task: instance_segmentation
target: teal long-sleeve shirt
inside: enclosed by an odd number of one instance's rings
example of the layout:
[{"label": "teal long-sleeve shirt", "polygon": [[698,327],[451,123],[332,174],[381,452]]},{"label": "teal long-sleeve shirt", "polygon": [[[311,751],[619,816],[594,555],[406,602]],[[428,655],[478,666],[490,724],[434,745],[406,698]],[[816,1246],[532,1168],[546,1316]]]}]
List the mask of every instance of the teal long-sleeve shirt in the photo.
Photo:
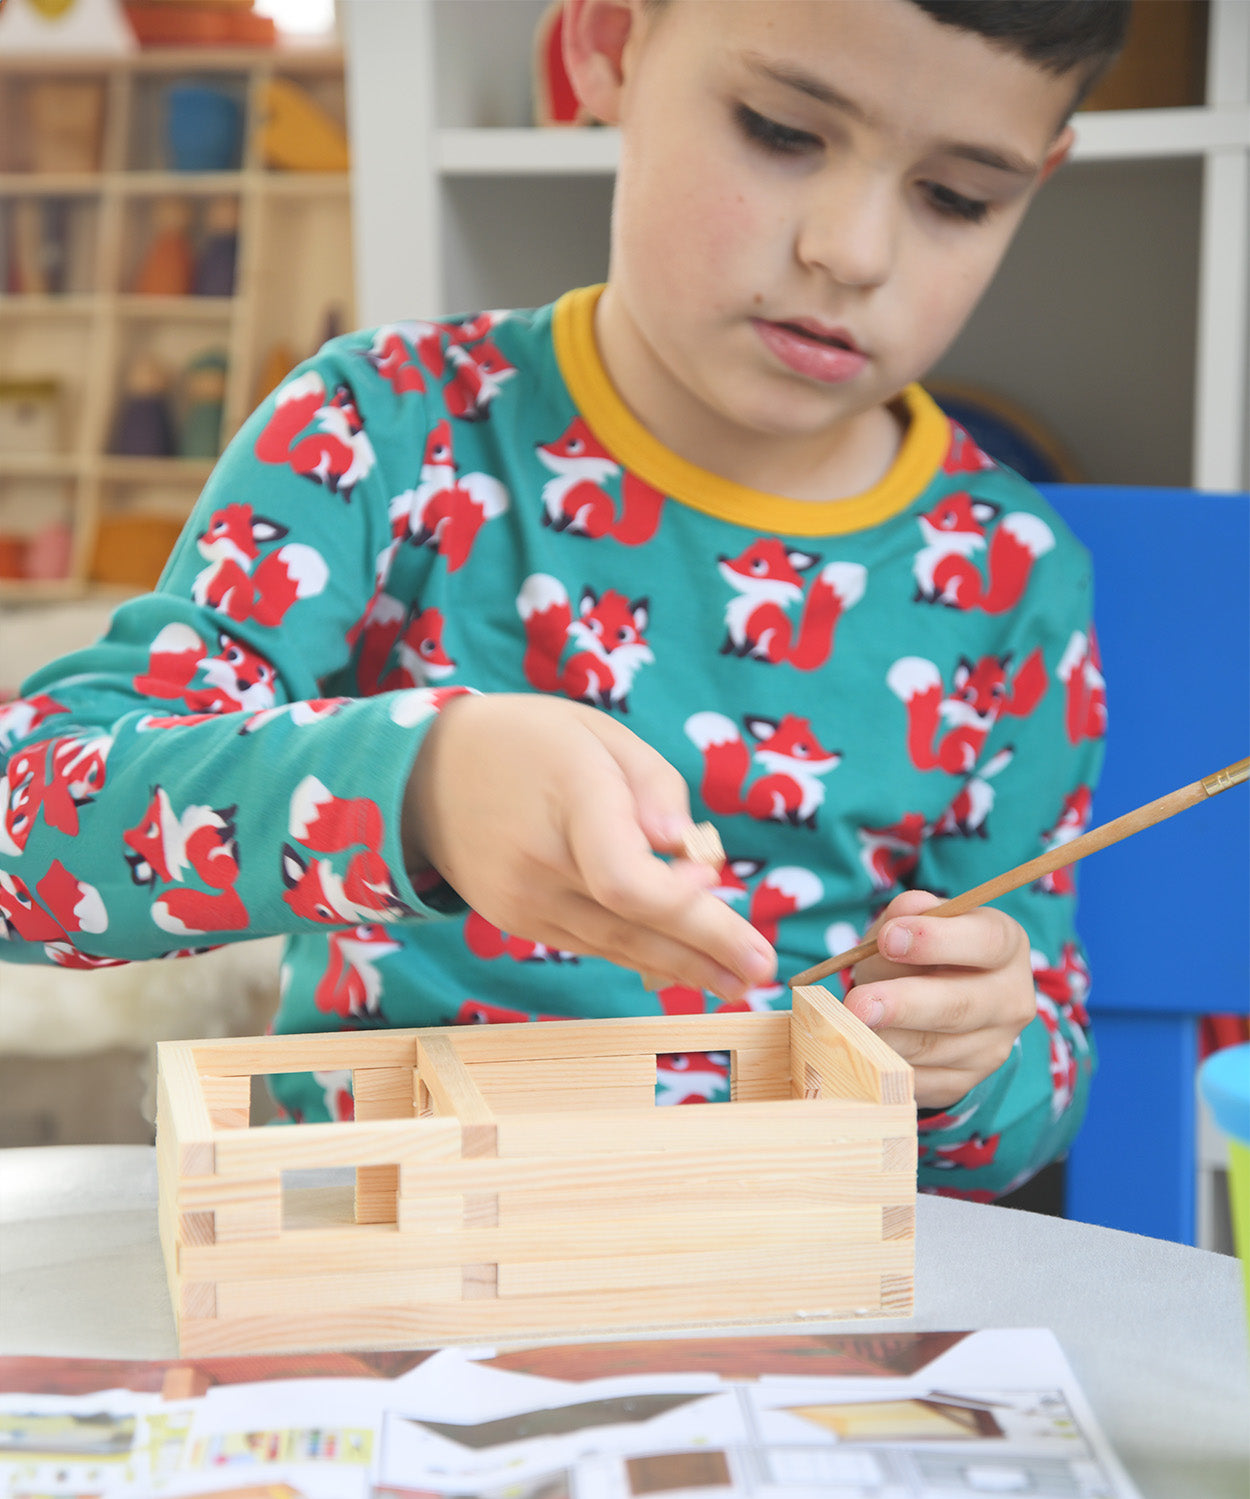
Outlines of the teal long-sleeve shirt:
[{"label": "teal long-sleeve shirt", "polygon": [[[542,309],[389,326],[337,339],[293,373],[247,422],[214,471],[155,592],[121,606],[102,641],[39,672],[0,713],[0,932],[4,959],[83,965],[174,954],[259,935],[286,935],[279,1031],[700,1011],[717,1000],[676,986],[651,994],[633,973],[499,932],[442,885],[413,888],[399,840],[401,797],[425,731],[450,691],[543,692],[585,701],[625,722],[685,775],[697,819],[715,823],[728,854],[718,891],[776,944],[784,977],[852,944],[892,896],[909,887],[953,895],[1074,835],[1088,822],[1105,720],[1086,553],[1032,487],[988,458],[915,386],[899,399],[907,431],[892,469],[866,494],[821,504],[753,491],[693,467],[657,443],[616,396],[594,349],[592,287]],[[1062,873],[999,902],[1029,933],[1039,1008],[1005,1064],[951,1109],[921,1117],[921,1187],[993,1198],[1065,1152],[1079,1123],[1094,1064],[1072,881]],[[293,1118],[340,1117],[352,1107],[345,1073],[274,1079],[278,1099]],[[667,1060],[660,1095],[672,1101],[722,1094],[725,1070],[716,1057]],[[786,1006],[780,984],[749,996],[754,1007]]]}]

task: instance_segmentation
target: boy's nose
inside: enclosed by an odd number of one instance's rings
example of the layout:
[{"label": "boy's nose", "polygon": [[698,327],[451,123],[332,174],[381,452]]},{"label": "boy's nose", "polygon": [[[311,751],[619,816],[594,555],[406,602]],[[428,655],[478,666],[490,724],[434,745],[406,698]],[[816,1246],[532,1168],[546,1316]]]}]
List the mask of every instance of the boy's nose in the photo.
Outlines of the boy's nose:
[{"label": "boy's nose", "polygon": [[796,252],[803,265],[821,268],[842,286],[871,289],[887,280],[894,261],[898,223],[898,206],[888,183],[880,179],[854,180],[845,177],[826,185],[812,201],[800,227]]}]

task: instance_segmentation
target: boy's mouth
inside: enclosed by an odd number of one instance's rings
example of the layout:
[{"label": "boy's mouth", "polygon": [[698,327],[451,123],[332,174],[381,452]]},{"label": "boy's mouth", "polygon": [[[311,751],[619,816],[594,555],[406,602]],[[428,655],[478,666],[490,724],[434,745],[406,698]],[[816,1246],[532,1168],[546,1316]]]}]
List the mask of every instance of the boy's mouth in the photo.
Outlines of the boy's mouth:
[{"label": "boy's mouth", "polygon": [[805,378],[829,385],[841,384],[853,379],[861,373],[867,363],[867,356],[845,329],[805,319],[780,321],[754,319],[753,324],[759,337],[771,354],[790,370]]},{"label": "boy's mouth", "polygon": [[823,325],[801,320],[779,322],[777,326],[825,345],[846,350],[853,353],[861,353],[852,335],[840,328],[828,328]]}]

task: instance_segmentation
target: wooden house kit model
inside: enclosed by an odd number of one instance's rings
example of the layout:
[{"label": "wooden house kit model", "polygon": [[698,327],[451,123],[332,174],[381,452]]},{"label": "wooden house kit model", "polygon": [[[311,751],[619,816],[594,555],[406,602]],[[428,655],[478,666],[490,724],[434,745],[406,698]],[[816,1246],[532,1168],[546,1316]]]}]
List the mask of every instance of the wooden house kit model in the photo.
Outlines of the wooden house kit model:
[{"label": "wooden house kit model", "polygon": [[[911,1068],[823,988],[796,988],[792,1010],[162,1043],[158,1049],[158,1155],[161,1238],[183,1355],[496,1342],[599,1332],[906,1315],[912,1310],[917,1139]],[[282,1071],[350,1069],[356,1102],[353,1122],[249,1127],[252,1078]],[[655,1107],[657,1057],[711,1050],[732,1056],[732,1102],[709,1106]]]}]

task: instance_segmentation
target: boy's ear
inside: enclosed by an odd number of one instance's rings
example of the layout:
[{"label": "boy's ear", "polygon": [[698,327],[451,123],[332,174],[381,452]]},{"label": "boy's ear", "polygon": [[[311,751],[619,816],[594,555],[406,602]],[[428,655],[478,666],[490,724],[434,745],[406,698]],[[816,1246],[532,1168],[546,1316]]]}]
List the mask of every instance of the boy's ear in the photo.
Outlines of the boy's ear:
[{"label": "boy's ear", "polygon": [[621,96],[625,73],[625,57],[628,44],[640,16],[636,0],[566,0],[563,24],[563,45],[565,69],[582,105],[603,124],[619,124]]},{"label": "boy's ear", "polygon": [[1038,179],[1039,186],[1043,183],[1061,166],[1067,161],[1075,143],[1075,131],[1069,123],[1063,128],[1046,154]]}]

